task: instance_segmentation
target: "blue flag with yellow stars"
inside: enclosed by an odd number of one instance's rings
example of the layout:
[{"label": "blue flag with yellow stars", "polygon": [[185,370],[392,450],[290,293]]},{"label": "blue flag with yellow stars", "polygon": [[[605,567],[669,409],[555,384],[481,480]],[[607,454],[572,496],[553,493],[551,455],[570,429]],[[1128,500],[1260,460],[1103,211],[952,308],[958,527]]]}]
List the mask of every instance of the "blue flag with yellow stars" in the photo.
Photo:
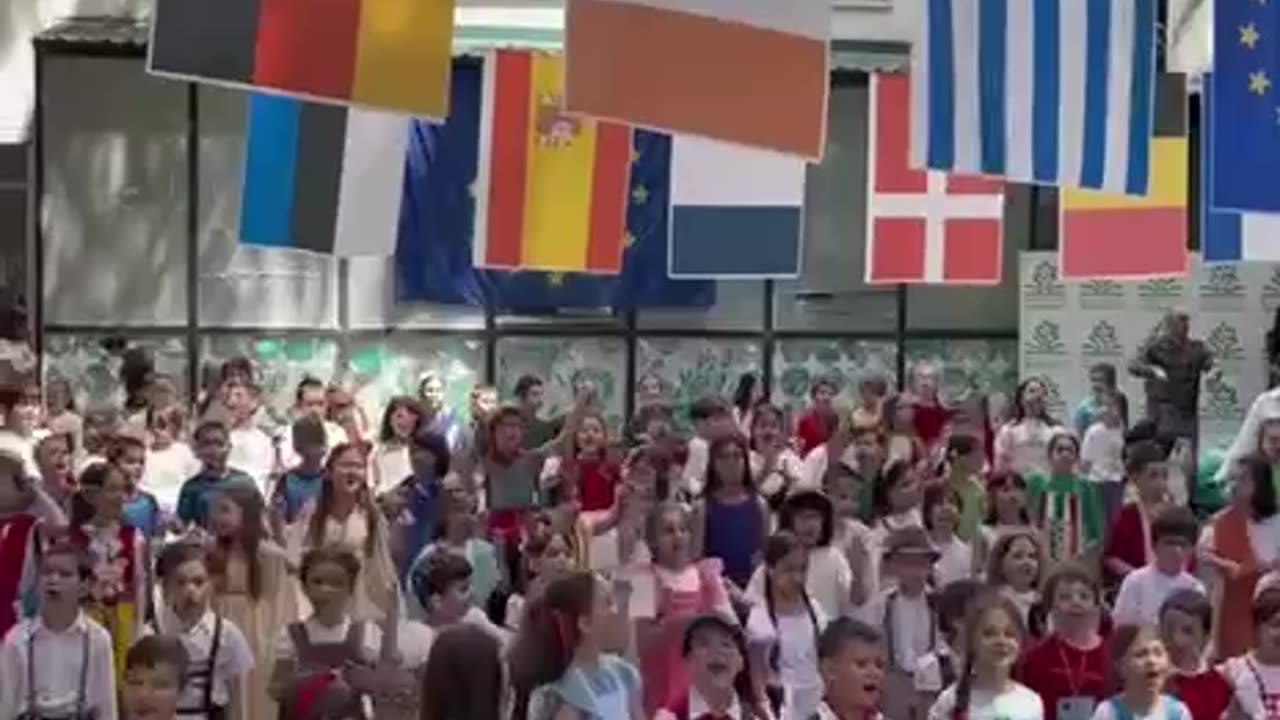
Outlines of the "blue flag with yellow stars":
[{"label": "blue flag with yellow stars", "polygon": [[1212,134],[1208,156],[1211,184],[1204,192],[1213,210],[1280,212],[1280,107],[1280,0],[1220,0],[1214,3],[1214,41],[1215,65],[1210,124],[1219,130]]},{"label": "blue flag with yellow stars", "polygon": [[565,273],[478,270],[473,267],[472,241],[475,205],[472,189],[477,175],[483,69],[474,59],[458,59],[453,68],[449,118],[443,125],[415,121],[410,139],[395,264],[397,300],[488,306],[496,312],[542,313],[564,308],[708,307],[716,301],[713,282],[669,280],[666,273],[671,147],[670,138],[663,134],[635,130],[630,200],[627,214],[628,234],[621,273],[617,276]]}]

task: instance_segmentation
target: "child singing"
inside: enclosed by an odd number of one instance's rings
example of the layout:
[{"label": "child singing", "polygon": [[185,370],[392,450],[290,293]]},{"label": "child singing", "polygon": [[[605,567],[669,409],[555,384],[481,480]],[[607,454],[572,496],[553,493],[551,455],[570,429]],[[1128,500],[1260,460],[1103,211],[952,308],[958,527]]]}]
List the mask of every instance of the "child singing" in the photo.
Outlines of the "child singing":
[{"label": "child singing", "polygon": [[1179,590],[1164,602],[1160,614],[1160,634],[1172,662],[1172,676],[1169,682],[1169,691],[1187,706],[1193,720],[1218,720],[1223,717],[1232,701],[1233,689],[1223,673],[1205,662],[1214,610],[1204,595],[1193,590]]},{"label": "child singing", "polygon": [[1095,575],[1083,566],[1071,562],[1056,566],[1044,584],[1045,601],[1049,604],[1051,633],[1026,652],[1019,668],[1019,680],[1038,694],[1044,702],[1046,720],[1089,720],[1099,702],[1106,698],[1109,691],[1110,665],[1100,628],[1102,611],[1100,586]]},{"label": "child singing", "polygon": [[886,658],[881,633],[873,627],[849,618],[840,618],[828,624],[819,639],[818,654],[824,689],[823,701],[817,709],[815,720],[880,720],[883,716],[879,711]]},{"label": "child singing", "polygon": [[1020,615],[1016,607],[1005,597],[991,591],[974,600],[967,613],[964,632],[966,644],[964,660],[957,682],[943,692],[928,713],[929,720],[1042,720],[1044,713],[1042,700],[1037,694],[1012,678],[1012,672],[1020,651],[1023,633]]},{"label": "child singing", "polygon": [[1280,585],[1272,578],[1264,578],[1254,595],[1251,616],[1254,633],[1252,650],[1245,655],[1228,659],[1221,670],[1235,689],[1234,700],[1246,717],[1256,720],[1277,720],[1280,716]]},{"label": "child singing", "polygon": [[1184,704],[1174,697],[1165,693],[1165,684],[1171,673],[1169,657],[1156,628],[1148,625],[1126,625],[1117,627],[1111,638],[1111,663],[1121,681],[1121,692],[1098,706],[1092,720],[1128,720],[1132,718],[1160,718],[1164,720],[1191,720],[1191,713]]},{"label": "child singing", "polygon": [[38,616],[23,621],[7,634],[0,651],[0,718],[59,718],[113,720],[117,714],[111,635],[81,611],[80,601],[89,573],[88,565],[79,549],[65,538],[55,538],[44,550],[39,562],[41,604]]},{"label": "child singing", "polygon": [[769,720],[771,716],[756,693],[748,666],[747,642],[742,630],[735,620],[712,612],[694,618],[686,628],[682,645],[684,660],[689,669],[691,684],[687,693],[669,702],[653,716],[655,720],[699,720],[703,718],[737,718],[741,720]]}]

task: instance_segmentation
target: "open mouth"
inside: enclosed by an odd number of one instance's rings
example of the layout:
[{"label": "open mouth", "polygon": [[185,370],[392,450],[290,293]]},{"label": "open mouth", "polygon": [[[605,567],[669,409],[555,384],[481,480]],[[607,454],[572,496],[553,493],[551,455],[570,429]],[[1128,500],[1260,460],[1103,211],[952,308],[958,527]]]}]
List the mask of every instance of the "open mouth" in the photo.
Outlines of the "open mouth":
[{"label": "open mouth", "polygon": [[710,661],[707,666],[707,670],[714,675],[725,675],[729,673],[730,669],[728,665],[721,661]]}]

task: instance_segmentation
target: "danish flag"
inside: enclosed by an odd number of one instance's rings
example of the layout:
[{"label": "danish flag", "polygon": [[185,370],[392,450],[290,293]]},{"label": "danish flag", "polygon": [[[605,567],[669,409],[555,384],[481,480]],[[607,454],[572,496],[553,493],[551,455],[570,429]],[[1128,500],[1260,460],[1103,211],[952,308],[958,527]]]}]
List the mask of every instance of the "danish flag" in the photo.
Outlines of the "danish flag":
[{"label": "danish flag", "polygon": [[872,76],[869,131],[869,198],[866,244],[866,283],[871,284],[925,284],[988,285],[1002,282],[1002,225],[1004,205],[1003,182],[985,178],[909,168],[910,108],[910,80],[906,74],[877,74]]}]

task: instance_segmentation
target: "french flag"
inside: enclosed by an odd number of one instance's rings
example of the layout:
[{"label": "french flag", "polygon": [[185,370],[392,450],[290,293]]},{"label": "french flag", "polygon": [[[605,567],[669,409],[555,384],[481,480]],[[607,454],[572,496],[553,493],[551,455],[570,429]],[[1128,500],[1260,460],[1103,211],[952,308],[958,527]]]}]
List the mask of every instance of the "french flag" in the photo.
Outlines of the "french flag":
[{"label": "french flag", "polygon": [[1214,129],[1211,123],[1214,76],[1206,72],[1202,77],[1201,103],[1202,113],[1201,165],[1203,185],[1201,195],[1200,214],[1203,261],[1207,263],[1224,263],[1246,261],[1280,261],[1280,215],[1265,213],[1213,209],[1209,200],[1214,182],[1213,165],[1210,159],[1214,144]]}]

